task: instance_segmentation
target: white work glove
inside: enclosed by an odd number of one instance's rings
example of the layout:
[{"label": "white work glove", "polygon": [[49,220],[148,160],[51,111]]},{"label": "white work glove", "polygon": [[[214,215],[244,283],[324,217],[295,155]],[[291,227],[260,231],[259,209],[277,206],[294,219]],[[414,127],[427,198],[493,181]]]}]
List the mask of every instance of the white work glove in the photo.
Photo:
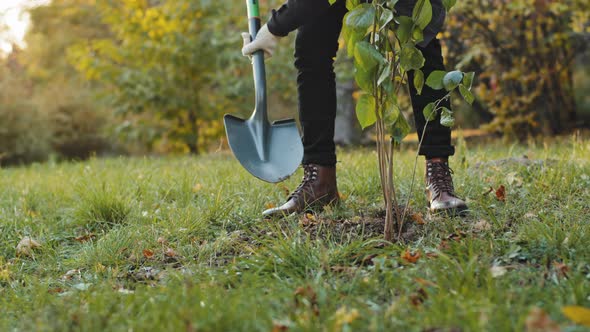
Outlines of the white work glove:
[{"label": "white work glove", "polygon": [[242,54],[245,56],[251,56],[255,52],[259,50],[264,50],[265,58],[269,58],[272,56],[280,38],[280,37],[273,35],[269,30],[266,24],[261,27],[254,41],[251,41],[251,37],[249,33],[242,33],[243,43]]}]

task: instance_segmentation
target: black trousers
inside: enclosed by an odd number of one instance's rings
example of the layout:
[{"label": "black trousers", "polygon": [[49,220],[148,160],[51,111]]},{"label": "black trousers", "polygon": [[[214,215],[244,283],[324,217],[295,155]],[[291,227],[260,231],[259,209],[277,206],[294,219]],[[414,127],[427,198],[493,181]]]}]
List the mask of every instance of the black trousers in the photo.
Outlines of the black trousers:
[{"label": "black trousers", "polygon": [[[300,121],[303,129],[304,164],[312,163],[327,166],[332,166],[336,164],[334,134],[336,111],[336,89],[334,67],[334,60],[338,47],[338,40],[342,27],[342,20],[347,11],[344,1],[338,1],[318,19],[299,28],[296,40],[295,51],[295,66],[298,71],[297,77]],[[431,121],[426,128],[424,139],[419,154],[424,155],[428,158],[447,157],[454,154],[454,148],[451,144],[451,132],[449,128],[441,126],[438,117],[435,121]],[[415,121],[420,138],[426,122],[422,112],[423,108],[429,103],[438,100],[447,93],[443,90],[434,90],[425,85],[420,96],[413,85],[413,72],[409,72],[409,77],[411,98]],[[418,47],[422,52],[425,58],[425,65],[422,69],[426,78],[433,70],[444,70],[443,58],[439,41],[435,38],[424,47]],[[450,109],[450,103],[447,99],[441,105]]]}]

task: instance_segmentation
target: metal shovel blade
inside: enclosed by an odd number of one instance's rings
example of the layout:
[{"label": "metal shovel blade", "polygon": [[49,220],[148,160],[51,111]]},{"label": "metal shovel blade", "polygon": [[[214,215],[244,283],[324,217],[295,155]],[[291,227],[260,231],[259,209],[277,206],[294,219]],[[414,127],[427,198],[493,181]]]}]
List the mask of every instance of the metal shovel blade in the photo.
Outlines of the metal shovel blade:
[{"label": "metal shovel blade", "polygon": [[257,178],[272,183],[280,182],[284,180],[296,171],[301,162],[303,154],[303,147],[298,129],[293,119],[278,121],[271,124],[257,121],[254,117],[246,120],[228,114],[224,116],[224,120],[228,142],[231,149],[235,156],[244,168]]},{"label": "metal shovel blade", "polygon": [[[249,119],[245,120],[228,114],[224,116],[225,129],[229,145],[235,156],[244,168],[256,177],[262,180],[273,183],[280,182],[284,180],[296,171],[303,158],[303,146],[298,129],[293,119],[277,121],[271,124],[268,119],[267,110],[267,99],[265,65],[263,52],[259,50],[252,55],[252,60],[256,105],[253,113]],[[255,39],[261,25],[259,14],[258,0],[247,0],[249,23],[249,29],[251,40]]]}]

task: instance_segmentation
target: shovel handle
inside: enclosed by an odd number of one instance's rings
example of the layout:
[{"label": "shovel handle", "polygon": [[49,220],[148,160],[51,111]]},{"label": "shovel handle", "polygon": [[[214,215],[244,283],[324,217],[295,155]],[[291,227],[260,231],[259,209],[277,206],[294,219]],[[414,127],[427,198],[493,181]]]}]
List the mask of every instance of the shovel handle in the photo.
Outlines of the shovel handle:
[{"label": "shovel handle", "polygon": [[[264,51],[258,50],[252,56],[252,62],[256,95],[256,107],[255,112],[251,117],[260,121],[260,123],[264,122],[268,123],[267,108],[266,85],[266,79],[264,59]],[[261,27],[261,23],[259,5],[259,0],[246,0],[247,4],[249,31],[252,39],[255,39],[257,34]]]}]

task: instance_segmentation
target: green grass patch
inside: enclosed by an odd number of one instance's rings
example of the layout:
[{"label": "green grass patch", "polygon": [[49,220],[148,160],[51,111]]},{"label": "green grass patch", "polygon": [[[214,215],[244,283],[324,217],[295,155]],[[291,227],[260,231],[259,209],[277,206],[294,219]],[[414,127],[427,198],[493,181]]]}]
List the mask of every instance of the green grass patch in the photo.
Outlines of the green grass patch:
[{"label": "green grass patch", "polygon": [[[369,149],[339,150],[338,177],[344,203],[307,218],[295,216],[267,222],[259,216],[269,203],[280,204],[298,183],[301,171],[280,185],[267,184],[249,176],[227,152],[194,157],[95,159],[78,163],[42,164],[0,170],[0,331],[123,331],[136,330],[237,331],[306,330],[341,331],[525,331],[532,308],[541,308],[563,331],[585,331],[589,329],[570,321],[560,310],[567,305],[590,307],[590,141],[576,137],[524,145],[495,143],[471,145],[459,140],[457,155],[451,160],[457,193],[467,199],[471,212],[467,218],[425,217],[426,224],[413,225],[415,232],[406,243],[386,243],[379,231],[382,205],[375,151]],[[403,150],[398,153],[397,185],[405,203],[411,193],[412,211],[426,215],[420,159],[417,186],[410,188],[415,151]],[[29,255],[17,253],[17,244],[26,236],[42,244]],[[503,185],[506,189],[506,201],[497,200],[495,190]],[[421,254],[415,263],[403,258],[406,252]]]}]

